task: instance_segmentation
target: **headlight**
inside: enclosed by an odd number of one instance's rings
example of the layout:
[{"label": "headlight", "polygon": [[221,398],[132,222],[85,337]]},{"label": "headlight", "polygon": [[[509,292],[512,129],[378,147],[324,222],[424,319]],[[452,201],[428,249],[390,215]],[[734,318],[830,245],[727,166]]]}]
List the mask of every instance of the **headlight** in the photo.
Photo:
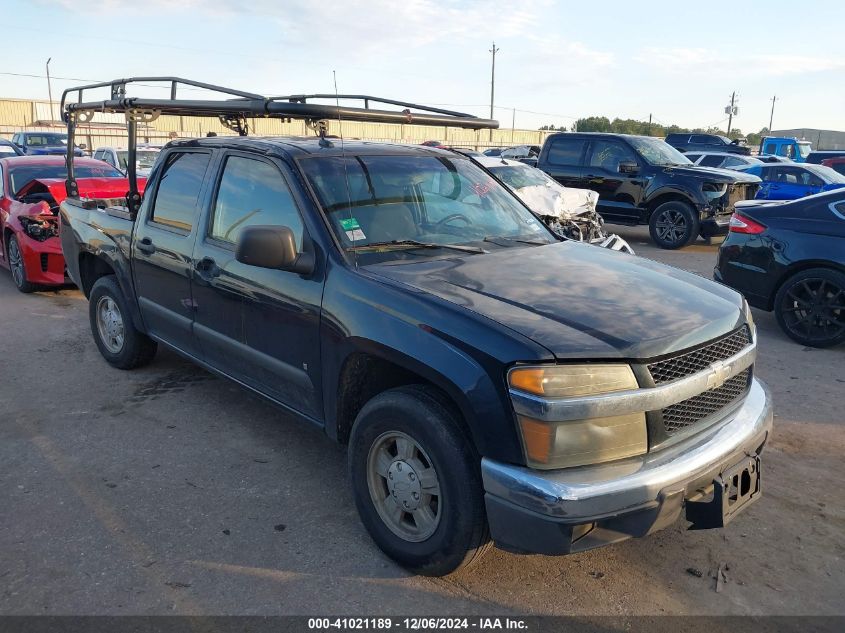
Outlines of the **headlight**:
[{"label": "headlight", "polygon": [[753,316],[750,305],[747,300],[743,299],[743,304],[744,314],[749,328],[752,336],[752,338],[756,338],[756,326],[754,322]]},{"label": "headlight", "polygon": [[727,191],[727,183],[721,183],[705,182],[702,187],[702,191],[709,200],[714,200],[723,196]]},{"label": "headlight", "polygon": [[[648,448],[645,412],[617,416],[558,422],[541,421],[522,415],[517,416],[527,463],[531,467],[541,469],[570,467],[609,461],[646,453]],[[511,389],[546,398],[570,398],[602,394],[638,388],[638,384],[631,368],[624,364],[596,364],[592,365],[558,365],[542,367],[521,367],[511,370],[508,377]]]}]

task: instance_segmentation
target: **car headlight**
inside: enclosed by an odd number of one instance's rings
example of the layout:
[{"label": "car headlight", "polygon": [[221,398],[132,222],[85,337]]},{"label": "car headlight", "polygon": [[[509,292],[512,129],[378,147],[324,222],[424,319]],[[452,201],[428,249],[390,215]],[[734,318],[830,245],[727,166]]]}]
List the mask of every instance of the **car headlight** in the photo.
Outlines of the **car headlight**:
[{"label": "car headlight", "polygon": [[[517,415],[527,463],[530,467],[541,469],[563,468],[604,462],[647,453],[648,448],[646,420],[644,411],[625,415],[569,421],[552,422],[537,420],[524,415]],[[631,368],[625,364],[592,364],[588,365],[561,365],[521,367],[510,370],[508,378],[511,389],[548,399],[572,398],[610,393],[640,388]]]},{"label": "car headlight", "polygon": [[751,333],[752,338],[756,338],[756,325],[754,321],[753,316],[750,305],[746,299],[743,299],[743,305],[744,315]]},{"label": "car headlight", "polygon": [[702,187],[702,191],[708,200],[714,200],[724,196],[727,191],[727,184],[725,183],[705,182]]}]

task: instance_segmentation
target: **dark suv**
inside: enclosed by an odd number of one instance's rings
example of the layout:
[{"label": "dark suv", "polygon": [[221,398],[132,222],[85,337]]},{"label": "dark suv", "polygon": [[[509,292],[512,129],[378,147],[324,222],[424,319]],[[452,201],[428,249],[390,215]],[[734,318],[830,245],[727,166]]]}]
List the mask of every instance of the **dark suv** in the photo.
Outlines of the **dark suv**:
[{"label": "dark suv", "polygon": [[754,198],[760,185],[760,178],[735,171],[695,166],[682,154],[660,139],[650,137],[595,133],[559,133],[548,137],[539,156],[538,167],[565,186],[591,189],[599,193],[598,210],[607,222],[628,225],[649,224],[652,239],[660,248],[675,249],[691,243],[700,235],[706,239],[727,233],[729,221],[736,201]]},{"label": "dark suv", "polygon": [[694,134],[684,133],[682,134],[670,134],[666,136],[665,141],[677,149],[682,152],[694,151],[703,152],[709,152],[714,151],[750,155],[752,150],[740,140],[732,140],[724,136],[712,134]]}]

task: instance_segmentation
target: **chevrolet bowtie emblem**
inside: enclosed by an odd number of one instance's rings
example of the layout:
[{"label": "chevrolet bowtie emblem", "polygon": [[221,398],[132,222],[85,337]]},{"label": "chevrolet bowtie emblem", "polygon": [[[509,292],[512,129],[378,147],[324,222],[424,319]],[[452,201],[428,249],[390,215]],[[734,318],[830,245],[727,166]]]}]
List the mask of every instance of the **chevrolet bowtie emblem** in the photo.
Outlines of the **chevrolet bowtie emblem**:
[{"label": "chevrolet bowtie emblem", "polygon": [[731,369],[732,368],[730,363],[725,363],[721,361],[716,361],[709,366],[711,371],[707,378],[707,388],[712,389],[717,388],[723,385],[730,375]]}]

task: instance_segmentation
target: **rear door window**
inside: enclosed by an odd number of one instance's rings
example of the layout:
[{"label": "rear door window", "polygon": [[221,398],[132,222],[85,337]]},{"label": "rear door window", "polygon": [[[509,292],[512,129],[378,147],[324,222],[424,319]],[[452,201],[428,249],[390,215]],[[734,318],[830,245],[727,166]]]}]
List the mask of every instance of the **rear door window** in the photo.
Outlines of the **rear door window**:
[{"label": "rear door window", "polygon": [[724,157],[716,155],[706,155],[698,165],[710,167],[717,167],[721,166],[724,161]]},{"label": "rear door window", "polygon": [[204,152],[175,152],[168,155],[155,196],[150,222],[188,234],[193,228],[198,212],[198,200],[211,154]]},{"label": "rear door window", "polygon": [[553,165],[578,166],[582,166],[582,158],[586,144],[586,140],[579,138],[572,138],[560,137],[553,140],[548,153],[548,162]]},{"label": "rear door window", "polygon": [[706,135],[692,135],[690,141],[691,144],[709,144],[713,142],[710,137]]}]

